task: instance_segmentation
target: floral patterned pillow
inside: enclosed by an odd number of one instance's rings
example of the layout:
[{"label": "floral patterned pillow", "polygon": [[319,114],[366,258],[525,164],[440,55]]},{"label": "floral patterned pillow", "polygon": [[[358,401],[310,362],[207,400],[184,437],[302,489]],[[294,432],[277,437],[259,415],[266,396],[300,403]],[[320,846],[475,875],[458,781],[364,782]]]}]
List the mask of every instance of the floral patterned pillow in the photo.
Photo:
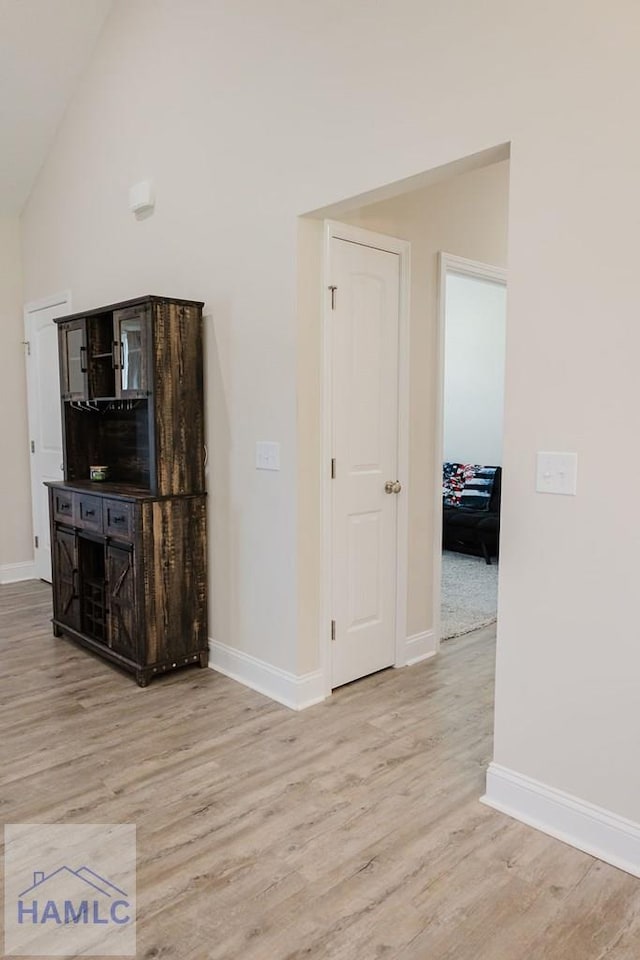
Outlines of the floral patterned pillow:
[{"label": "floral patterned pillow", "polygon": [[443,502],[445,506],[462,507],[478,510],[488,510],[494,483],[496,468],[472,464],[445,462],[443,466]]}]

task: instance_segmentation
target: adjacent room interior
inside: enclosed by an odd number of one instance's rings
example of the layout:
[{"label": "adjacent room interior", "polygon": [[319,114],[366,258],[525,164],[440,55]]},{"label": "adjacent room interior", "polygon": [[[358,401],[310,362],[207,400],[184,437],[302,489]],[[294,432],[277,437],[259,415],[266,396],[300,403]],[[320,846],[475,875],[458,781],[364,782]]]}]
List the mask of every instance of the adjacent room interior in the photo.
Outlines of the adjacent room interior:
[{"label": "adjacent room interior", "polygon": [[441,258],[441,318],[444,328],[444,367],[442,400],[443,526],[441,636],[446,640],[494,623],[497,617],[497,602],[504,411],[504,381],[506,326],[506,272],[494,267],[446,255]]}]

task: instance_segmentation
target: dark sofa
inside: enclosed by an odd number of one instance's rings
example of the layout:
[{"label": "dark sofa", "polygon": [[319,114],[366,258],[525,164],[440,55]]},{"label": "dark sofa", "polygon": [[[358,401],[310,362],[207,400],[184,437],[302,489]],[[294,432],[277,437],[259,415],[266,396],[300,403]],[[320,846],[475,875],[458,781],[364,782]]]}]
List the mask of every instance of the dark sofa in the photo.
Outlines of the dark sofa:
[{"label": "dark sofa", "polygon": [[453,506],[443,505],[443,547],[454,551],[480,553],[488,564],[492,563],[490,558],[499,556],[500,513],[502,468],[497,466],[488,508],[479,510],[463,506]]}]

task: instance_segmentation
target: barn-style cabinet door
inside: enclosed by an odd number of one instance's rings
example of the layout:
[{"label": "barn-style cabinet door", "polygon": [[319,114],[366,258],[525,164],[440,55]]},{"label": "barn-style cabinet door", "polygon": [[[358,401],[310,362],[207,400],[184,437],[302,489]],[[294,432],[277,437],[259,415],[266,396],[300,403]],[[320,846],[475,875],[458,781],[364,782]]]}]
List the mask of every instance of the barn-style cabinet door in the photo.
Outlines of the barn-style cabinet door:
[{"label": "barn-style cabinet door", "polygon": [[58,527],[54,527],[53,536],[53,559],[56,576],[53,580],[53,598],[55,619],[75,630],[80,630],[80,605],[78,575],[78,554],[77,535],[72,531]]},{"label": "barn-style cabinet door", "polygon": [[119,545],[112,542],[106,546],[105,561],[105,574],[108,603],[108,644],[113,651],[134,661],[137,657],[135,585],[135,570],[133,558],[133,549],[123,544]]}]

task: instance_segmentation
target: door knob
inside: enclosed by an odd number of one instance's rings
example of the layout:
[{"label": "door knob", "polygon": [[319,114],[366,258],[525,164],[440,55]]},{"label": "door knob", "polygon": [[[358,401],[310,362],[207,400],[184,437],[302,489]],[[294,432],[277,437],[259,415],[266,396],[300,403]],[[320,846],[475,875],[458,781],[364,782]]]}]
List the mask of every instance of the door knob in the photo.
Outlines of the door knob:
[{"label": "door knob", "polygon": [[402,486],[399,481],[386,481],[384,489],[387,494],[398,494],[401,492]]}]

